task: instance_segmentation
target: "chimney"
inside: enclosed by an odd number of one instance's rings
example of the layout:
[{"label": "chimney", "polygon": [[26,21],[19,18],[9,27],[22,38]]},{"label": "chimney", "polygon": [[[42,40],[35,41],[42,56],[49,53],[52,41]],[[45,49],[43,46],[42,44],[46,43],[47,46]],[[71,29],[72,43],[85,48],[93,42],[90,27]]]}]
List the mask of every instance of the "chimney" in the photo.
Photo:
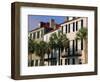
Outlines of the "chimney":
[{"label": "chimney", "polygon": [[50,28],[56,29],[56,26],[55,21],[56,20],[52,19],[50,21]]},{"label": "chimney", "polygon": [[38,25],[40,28],[44,26],[44,22],[40,22]]},{"label": "chimney", "polygon": [[67,21],[69,21],[69,17],[65,17],[65,21],[64,19],[65,23]]},{"label": "chimney", "polygon": [[69,20],[73,20],[73,17],[71,16],[70,15]]},{"label": "chimney", "polygon": [[71,20],[75,19],[77,17],[72,17],[70,16],[68,17],[69,16],[65,17],[65,21],[64,19],[65,22]]}]

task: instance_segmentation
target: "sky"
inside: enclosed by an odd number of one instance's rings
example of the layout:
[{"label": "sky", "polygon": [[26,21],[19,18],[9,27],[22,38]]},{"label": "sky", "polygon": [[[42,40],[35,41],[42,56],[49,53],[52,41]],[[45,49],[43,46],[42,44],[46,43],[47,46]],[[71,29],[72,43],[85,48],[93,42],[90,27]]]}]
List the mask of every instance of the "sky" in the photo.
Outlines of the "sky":
[{"label": "sky", "polygon": [[28,30],[30,31],[34,29],[38,26],[39,22],[49,22],[51,20],[49,19],[54,19],[57,24],[63,23],[65,19],[65,16],[53,16],[39,15],[28,15]]}]

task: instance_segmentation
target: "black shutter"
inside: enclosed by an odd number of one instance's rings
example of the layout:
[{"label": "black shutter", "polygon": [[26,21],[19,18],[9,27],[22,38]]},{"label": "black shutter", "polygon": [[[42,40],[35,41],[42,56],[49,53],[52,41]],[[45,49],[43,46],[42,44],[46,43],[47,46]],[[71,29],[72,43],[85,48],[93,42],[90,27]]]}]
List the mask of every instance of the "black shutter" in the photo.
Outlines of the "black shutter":
[{"label": "black shutter", "polygon": [[75,30],[75,23],[73,23],[73,33]]},{"label": "black shutter", "polygon": [[66,26],[66,34],[67,32],[67,24]]},{"label": "black shutter", "polygon": [[72,45],[73,49],[73,56],[75,53],[74,49],[75,47],[74,48],[75,43],[74,45],[74,39],[73,41],[73,47]]},{"label": "black shutter", "polygon": [[76,38],[76,52],[78,49],[78,40]]},{"label": "black shutter", "polygon": [[81,39],[81,50],[83,50],[83,39]]},{"label": "black shutter", "polygon": [[83,28],[83,20],[81,20],[81,28]]},{"label": "black shutter", "polygon": [[76,22],[76,32],[78,29],[78,22]]},{"label": "black shutter", "polygon": [[68,26],[68,32],[70,32],[70,23]]}]

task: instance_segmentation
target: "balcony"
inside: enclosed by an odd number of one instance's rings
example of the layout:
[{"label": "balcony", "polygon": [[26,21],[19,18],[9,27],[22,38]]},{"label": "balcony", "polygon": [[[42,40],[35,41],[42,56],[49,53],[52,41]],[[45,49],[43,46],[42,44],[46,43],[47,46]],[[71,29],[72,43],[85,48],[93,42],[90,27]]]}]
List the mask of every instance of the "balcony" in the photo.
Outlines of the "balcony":
[{"label": "balcony", "polygon": [[74,52],[72,51],[70,51],[68,55],[68,52],[65,52],[65,54],[61,56],[63,57],[61,58],[70,57],[78,57],[82,55],[82,51],[81,50],[75,51]]}]

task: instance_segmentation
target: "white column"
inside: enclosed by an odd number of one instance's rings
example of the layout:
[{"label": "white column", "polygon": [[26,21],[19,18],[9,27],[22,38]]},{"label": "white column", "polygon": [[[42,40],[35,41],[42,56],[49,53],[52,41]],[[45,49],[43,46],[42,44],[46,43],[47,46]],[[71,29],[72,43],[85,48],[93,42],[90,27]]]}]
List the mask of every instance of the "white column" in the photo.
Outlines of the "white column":
[{"label": "white column", "polygon": [[57,66],[58,64],[58,60],[59,56],[58,58],[59,50],[57,50],[57,58],[56,62],[57,60]]},{"label": "white column", "polygon": [[81,27],[81,21],[78,21],[78,31]]},{"label": "white column", "polygon": [[66,26],[67,25],[63,26],[63,32],[65,35],[66,31]]},{"label": "white column", "polygon": [[62,65],[65,65],[65,58],[62,58]]},{"label": "white column", "polygon": [[38,66],[40,66],[40,59],[38,59]]}]

